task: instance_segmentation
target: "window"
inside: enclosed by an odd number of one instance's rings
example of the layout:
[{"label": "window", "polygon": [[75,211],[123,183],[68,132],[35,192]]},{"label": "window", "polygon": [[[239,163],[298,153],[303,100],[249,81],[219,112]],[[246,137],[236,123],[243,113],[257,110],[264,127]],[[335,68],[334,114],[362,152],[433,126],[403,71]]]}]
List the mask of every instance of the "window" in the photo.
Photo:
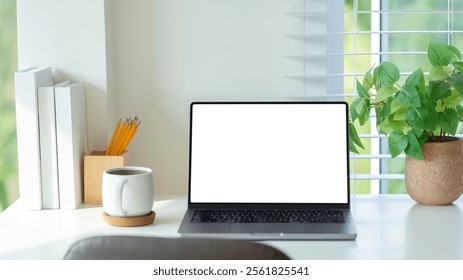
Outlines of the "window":
[{"label": "window", "polygon": [[14,78],[13,74],[17,68],[16,11],[16,0],[2,0],[0,3],[0,93],[0,109],[1,113],[0,124],[0,211],[9,206],[12,202],[18,198],[17,165],[16,132],[14,93]]},{"label": "window", "polygon": [[[397,0],[347,0],[343,1],[329,0],[322,1],[312,0],[303,0],[298,11],[287,13],[290,17],[304,22],[304,30],[299,34],[287,36],[304,42],[304,50],[299,53],[290,53],[287,58],[297,60],[305,66],[302,75],[293,75],[288,77],[302,82],[304,90],[300,91],[299,98],[313,99],[313,89],[317,89],[315,95],[322,95],[329,99],[343,99],[350,103],[356,98],[355,84],[357,79],[362,83],[365,72],[386,60],[394,62],[402,72],[401,76],[404,81],[410,73],[422,66],[426,73],[426,65],[431,66],[427,60],[427,50],[429,43],[433,41],[445,44],[452,44],[461,49],[463,45],[463,1],[446,0],[409,1]],[[371,115],[370,122],[358,129],[366,149],[359,155],[351,154],[351,178],[352,192],[370,194],[389,193],[405,193],[404,179],[404,155],[391,160],[388,150],[386,138],[378,135],[375,125],[375,116]],[[326,64],[323,68],[316,65],[316,61]],[[320,88],[320,81],[325,85]]]}]

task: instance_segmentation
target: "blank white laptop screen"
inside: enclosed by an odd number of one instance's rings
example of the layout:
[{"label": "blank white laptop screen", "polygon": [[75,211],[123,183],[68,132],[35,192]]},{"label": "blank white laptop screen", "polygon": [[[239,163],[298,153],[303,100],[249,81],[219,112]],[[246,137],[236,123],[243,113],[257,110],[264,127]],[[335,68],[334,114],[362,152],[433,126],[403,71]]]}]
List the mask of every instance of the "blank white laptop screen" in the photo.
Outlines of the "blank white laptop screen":
[{"label": "blank white laptop screen", "polygon": [[190,176],[190,202],[195,203],[348,203],[348,161],[346,103],[231,103],[197,103],[192,106]]}]

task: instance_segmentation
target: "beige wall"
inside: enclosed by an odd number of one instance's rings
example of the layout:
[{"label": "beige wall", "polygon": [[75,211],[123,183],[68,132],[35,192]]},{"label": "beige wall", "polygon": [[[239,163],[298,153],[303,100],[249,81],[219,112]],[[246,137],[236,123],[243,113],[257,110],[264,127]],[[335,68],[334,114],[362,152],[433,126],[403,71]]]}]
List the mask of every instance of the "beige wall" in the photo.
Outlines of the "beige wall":
[{"label": "beige wall", "polygon": [[292,32],[291,25],[299,25],[300,21],[284,14],[302,1],[268,0],[147,0],[129,1],[121,0],[18,0],[18,30],[19,68],[30,66],[53,66],[57,80],[71,79],[77,81],[83,80],[87,82],[87,96],[89,149],[104,149],[115,124],[121,118],[138,116],[142,123],[129,148],[129,164],[153,167],[155,175],[155,194],[185,194],[187,190],[188,157],[189,102],[197,100],[250,100],[283,99],[301,82],[283,78],[286,74],[300,71],[283,55],[298,51],[288,46],[288,42],[295,43],[294,39],[289,39],[283,35]]},{"label": "beige wall", "polygon": [[282,22],[288,19],[284,14],[288,8],[284,0],[238,0],[178,0],[146,1],[107,1],[111,28],[111,56],[108,60],[114,72],[109,76],[115,92],[115,114],[110,122],[112,127],[119,118],[138,116],[142,123],[129,149],[129,163],[155,168],[155,194],[185,194],[187,190],[188,168],[189,102],[198,100],[282,99],[286,94],[288,81],[284,79],[285,41]]}]

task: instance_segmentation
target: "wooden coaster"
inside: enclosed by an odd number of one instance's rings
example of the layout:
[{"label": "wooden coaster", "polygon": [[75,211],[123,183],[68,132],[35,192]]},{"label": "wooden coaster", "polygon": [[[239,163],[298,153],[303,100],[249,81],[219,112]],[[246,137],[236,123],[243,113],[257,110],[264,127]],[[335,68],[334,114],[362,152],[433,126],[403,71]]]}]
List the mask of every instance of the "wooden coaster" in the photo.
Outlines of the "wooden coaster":
[{"label": "wooden coaster", "polygon": [[147,215],[143,216],[131,217],[116,217],[110,216],[105,212],[103,212],[103,217],[105,221],[106,222],[111,225],[116,226],[127,227],[131,227],[148,225],[152,223],[153,223],[156,213],[152,210],[151,213]]}]

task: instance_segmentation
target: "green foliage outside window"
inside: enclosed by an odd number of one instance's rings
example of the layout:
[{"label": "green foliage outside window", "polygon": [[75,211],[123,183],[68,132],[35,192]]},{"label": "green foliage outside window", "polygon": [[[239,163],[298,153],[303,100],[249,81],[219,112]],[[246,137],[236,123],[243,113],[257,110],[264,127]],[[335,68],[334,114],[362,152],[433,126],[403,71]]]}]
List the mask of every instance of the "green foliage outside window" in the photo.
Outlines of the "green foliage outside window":
[{"label": "green foliage outside window", "polygon": [[0,211],[9,206],[17,197],[17,159],[16,136],[16,128],[14,94],[14,79],[13,74],[17,68],[17,57],[16,0],[1,0],[0,3]]}]

